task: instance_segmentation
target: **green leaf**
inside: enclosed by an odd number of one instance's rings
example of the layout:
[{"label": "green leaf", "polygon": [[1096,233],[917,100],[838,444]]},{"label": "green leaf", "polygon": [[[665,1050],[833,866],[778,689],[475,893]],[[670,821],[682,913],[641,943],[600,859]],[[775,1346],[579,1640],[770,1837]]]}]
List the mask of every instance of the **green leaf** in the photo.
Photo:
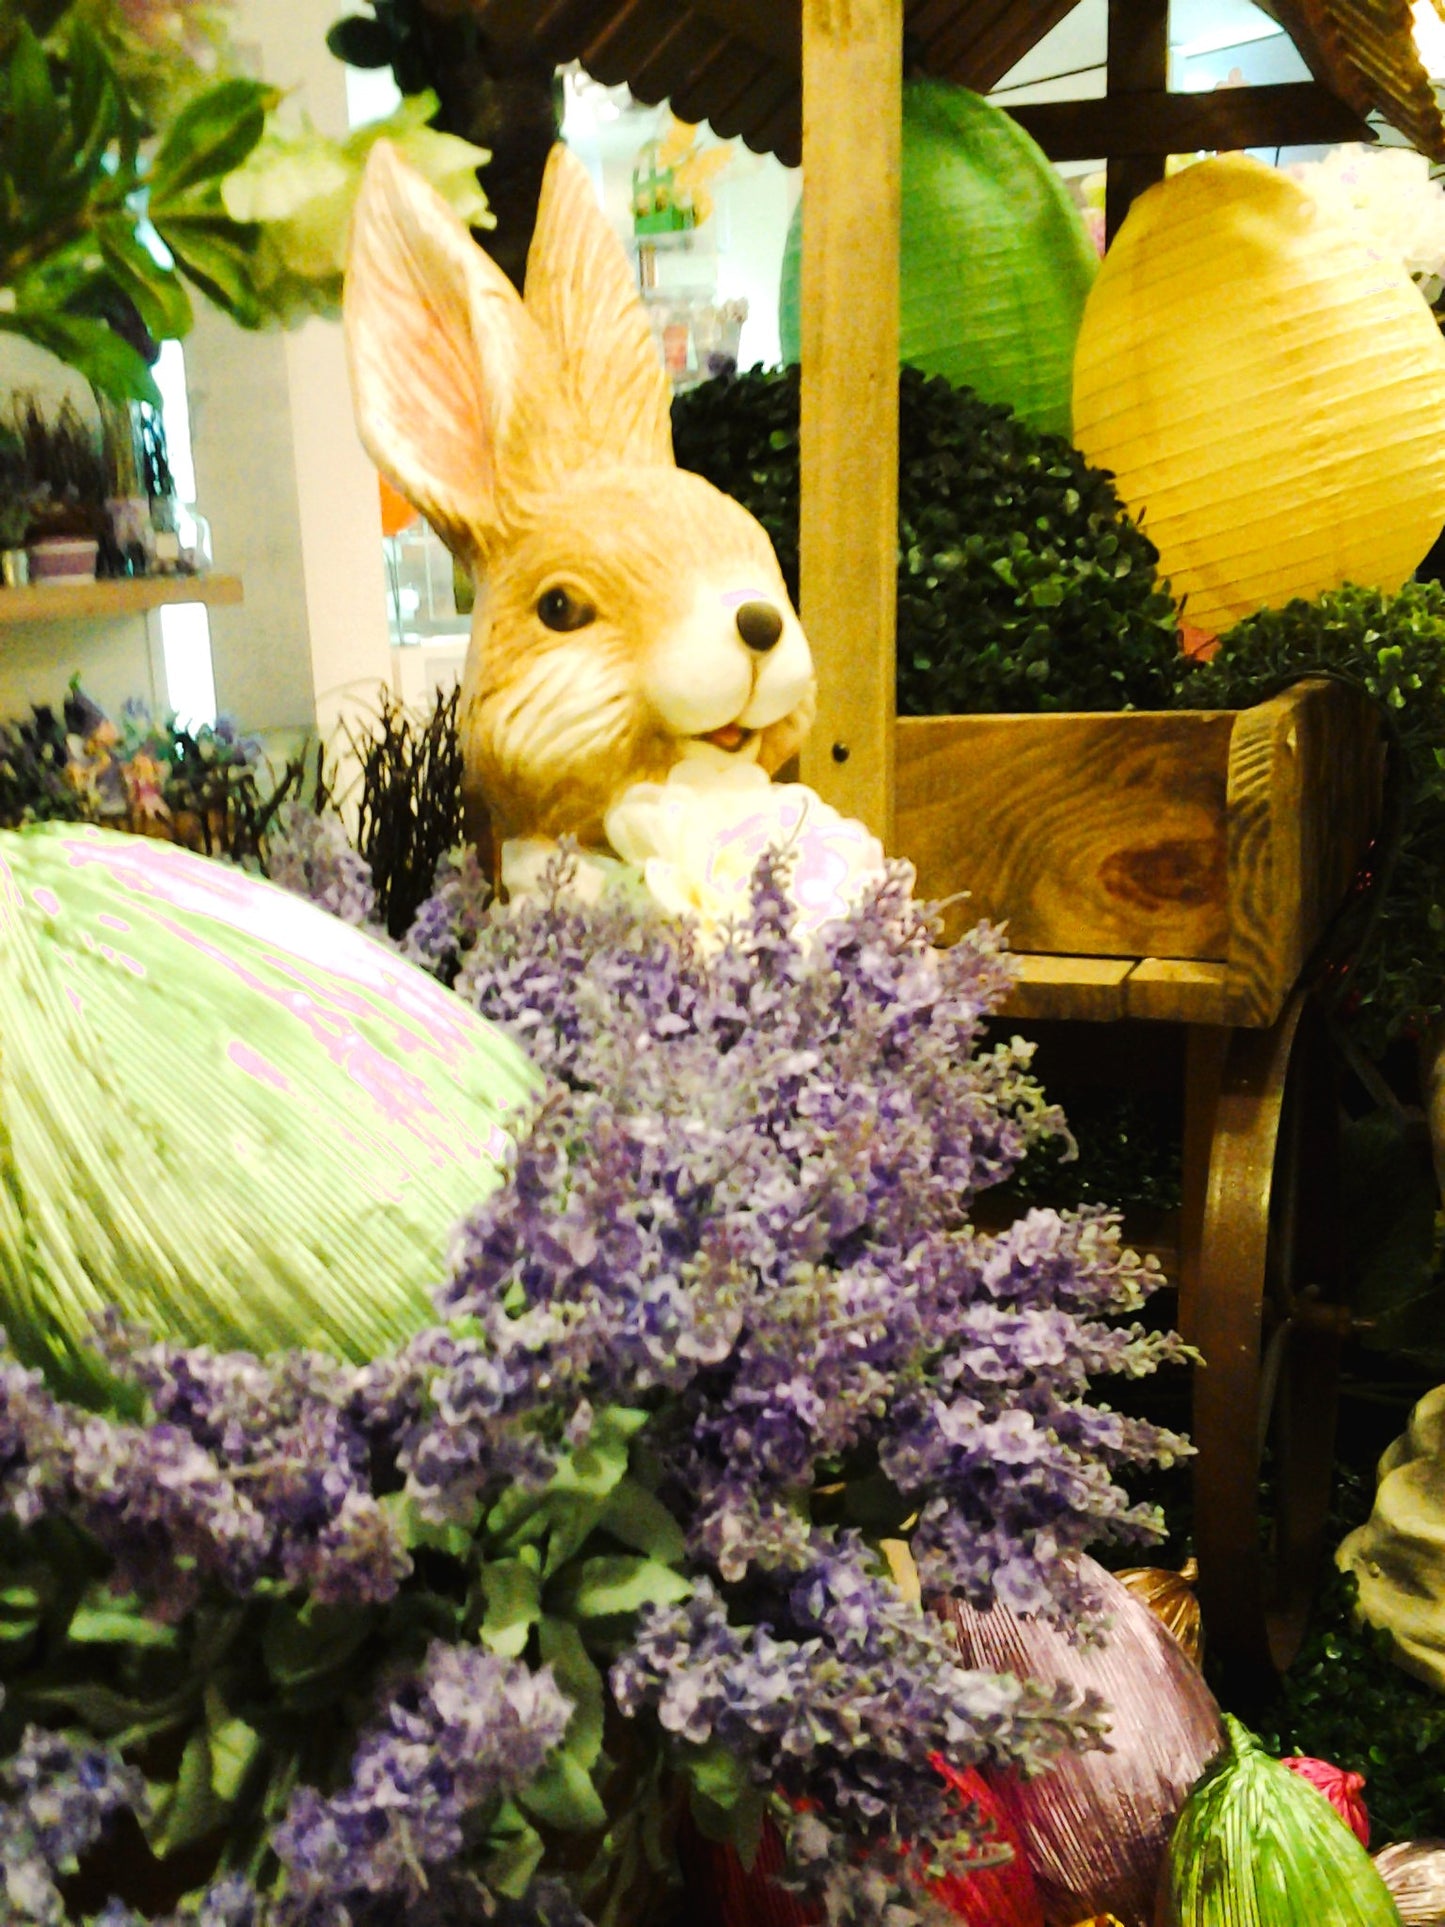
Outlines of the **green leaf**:
[{"label": "green leaf", "polygon": [[128,217],[122,214],[106,218],[96,230],[101,252],[114,281],[131,300],[150,334],[158,341],[185,336],[193,326],[194,316],[190,299],[177,273],[160,265],[138,238]]},{"label": "green leaf", "polygon": [[689,1752],[683,1760],[683,1767],[695,1791],[718,1808],[729,1811],[753,1788],[744,1763],[737,1754],[717,1743],[713,1743],[704,1748]]},{"label": "green leaf", "polygon": [[98,390],[119,400],[143,400],[158,408],[162,399],[143,356],[102,321],[67,315],[12,312],[0,314],[0,330],[29,339],[81,373]]},{"label": "green leaf", "polygon": [[142,1824],[152,1852],[161,1859],[195,1842],[211,1831],[223,1814],[212,1789],[212,1768],[209,1737],[203,1729],[192,1733],[184,1748],[175,1782],[154,1797],[151,1820]]},{"label": "green leaf", "polygon": [[489,1853],[485,1867],[486,1884],[496,1892],[513,1899],[522,1898],[546,1850],[542,1837],[513,1804],[508,1801],[499,1809],[488,1838]]},{"label": "green leaf", "polygon": [[630,1477],[622,1480],[609,1497],[600,1522],[604,1528],[624,1543],[651,1557],[673,1565],[681,1563],[686,1549],[685,1535],[670,1512],[654,1494]]},{"label": "green leaf", "polygon": [[325,1606],[309,1601],[299,1607],[279,1605],[270,1616],[261,1641],[264,1663],[273,1680],[284,1688],[295,1689],[328,1677],[351,1660],[373,1630],[374,1615],[351,1606]]},{"label": "green leaf", "polygon": [[526,1546],[517,1558],[490,1563],[481,1569],[480,1577],[487,1604],[480,1632],[481,1641],[491,1651],[509,1657],[518,1657],[525,1649],[532,1625],[539,1619],[541,1608],[540,1558],[535,1548]]},{"label": "green leaf", "polygon": [[256,241],[255,229],[238,226],[219,214],[185,215],[152,212],[154,224],[182,273],[243,327],[260,328],[267,317],[257,292],[253,266]]},{"label": "green leaf", "polygon": [[118,1603],[107,1607],[82,1607],[72,1617],[68,1630],[69,1640],[84,1644],[123,1644],[139,1647],[175,1648],[178,1636],[174,1627],[143,1616],[138,1608],[128,1608]]},{"label": "green leaf", "polygon": [[279,92],[263,83],[243,77],[217,83],[190,103],[169,127],[148,174],[151,214],[158,226],[166,204],[201,182],[217,180],[241,165],[263,135],[266,113],[280,101]]},{"label": "green leaf", "polygon": [[581,1564],[572,1597],[573,1615],[578,1618],[599,1617],[630,1613],[648,1605],[673,1603],[691,1596],[693,1588],[684,1575],[659,1561],[642,1557],[610,1556],[587,1559]]},{"label": "green leaf", "polygon": [[4,148],[10,174],[22,191],[43,191],[51,176],[55,153],[63,128],[62,106],[52,83],[48,59],[43,48],[27,22],[21,23],[8,64],[9,128]]},{"label": "green leaf", "polygon": [[607,1812],[587,1770],[575,1756],[564,1750],[554,1755],[542,1772],[518,1797],[520,1806],[546,1826],[564,1832],[581,1833],[597,1831],[606,1825]]},{"label": "green leaf", "polygon": [[574,1702],[575,1709],[565,1735],[568,1752],[588,1769],[594,1767],[602,1747],[605,1691],[602,1675],[588,1653],[577,1627],[569,1621],[546,1615],[539,1621],[539,1642],[543,1663],[550,1666],[559,1688]]},{"label": "green leaf", "polygon": [[[215,1710],[221,1717],[209,1725],[211,1787],[217,1798],[228,1805],[234,1802],[244,1780],[262,1745],[260,1734],[245,1721],[235,1716],[225,1716],[224,1708],[217,1699]],[[214,1710],[208,1706],[208,1721]]]}]

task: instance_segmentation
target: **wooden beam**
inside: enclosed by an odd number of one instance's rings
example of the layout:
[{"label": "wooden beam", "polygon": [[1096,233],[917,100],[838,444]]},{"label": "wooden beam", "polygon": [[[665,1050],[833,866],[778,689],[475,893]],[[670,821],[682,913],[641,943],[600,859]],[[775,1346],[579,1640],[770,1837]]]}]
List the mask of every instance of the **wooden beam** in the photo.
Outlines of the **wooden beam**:
[{"label": "wooden beam", "polygon": [[897,552],[899,254],[903,0],[802,0],[805,217],[803,232],[800,564],[802,617],[813,647],[819,682],[818,717],[802,759],[802,777],[842,812],[861,819],[892,848]]},{"label": "wooden beam", "polygon": [[[1128,97],[1117,104],[1121,120],[1132,110],[1132,96],[1165,92],[1168,85],[1168,32],[1169,0],[1108,0],[1107,53],[1107,95]],[[1106,240],[1112,240],[1135,197],[1164,177],[1164,154],[1111,156],[1107,170],[1105,219]]]},{"label": "wooden beam", "polygon": [[802,59],[799,9],[797,5],[775,4],[775,0],[691,0],[691,11],[727,29],[730,34],[766,54],[796,76],[801,72]]},{"label": "wooden beam", "polygon": [[1055,162],[1258,147],[1372,140],[1374,134],[1350,107],[1317,83],[1302,82],[1184,94],[1154,92],[1076,101],[1023,105],[1007,110]]}]

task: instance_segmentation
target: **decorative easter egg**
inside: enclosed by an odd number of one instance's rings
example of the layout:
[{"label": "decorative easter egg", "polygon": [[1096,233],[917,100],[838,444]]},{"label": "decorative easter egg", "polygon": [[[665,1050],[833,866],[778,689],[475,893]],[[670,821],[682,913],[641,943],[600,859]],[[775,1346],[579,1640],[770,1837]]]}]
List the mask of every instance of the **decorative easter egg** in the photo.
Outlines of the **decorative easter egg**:
[{"label": "decorative easter egg", "polygon": [[1201,1665],[1203,1656],[1203,1626],[1194,1584],[1197,1574],[1197,1563],[1191,1558],[1180,1572],[1157,1568],[1126,1568],[1116,1572],[1115,1577],[1150,1609],[1177,1641],[1195,1667]]},{"label": "decorative easter egg", "polygon": [[95,1316],[110,1306],[169,1340],[262,1350],[313,1345],[359,1361],[396,1345],[426,1322],[455,1221],[499,1182],[513,1129],[539,1084],[522,1053],[453,995],[386,947],[282,889],[168,843],[66,824],[0,832],[0,1319],[19,1353],[77,1391],[95,1369],[87,1339]]},{"label": "decorative easter egg", "polygon": [[1073,369],[1074,435],[1088,461],[1114,472],[1124,504],[1143,522],[1192,627],[1216,634],[1251,612],[1351,582],[1394,591],[1411,575],[1445,522],[1445,343],[1425,302],[1398,259],[1378,254],[1294,181],[1245,155],[1230,153],[1186,169],[1138,198],[1111,248],[1086,306]]},{"label": "decorative easter egg", "polygon": [[1328,1927],[1399,1927],[1399,1915],[1384,1882],[1361,1844],[1302,1779],[1268,1756],[1233,1716],[1224,1716],[1229,1745],[1191,1795],[1181,1814],[1170,1846],[1162,1927]]},{"label": "decorative easter egg", "polygon": [[1011,1826],[1003,1803],[975,1770],[945,1769],[949,1784],[960,1800],[975,1808],[996,1843],[1010,1849],[1013,1858],[1004,1864],[936,1882],[930,1891],[956,1918],[971,1927],[1044,1927],[1045,1916],[1039,1892],[1022,1843]]},{"label": "decorative easter egg", "polygon": [[[1010,406],[1034,427],[1068,435],[1071,361],[1086,297],[1098,269],[1097,254],[1061,179],[1031,137],[1002,110],[966,89],[937,80],[906,82],[903,97],[900,257],[900,360]],[[801,359],[801,204],[785,249],[780,304],[783,359]]]},{"label": "decorative easter egg", "polygon": [[1310,1785],[1325,1798],[1363,1846],[1368,1847],[1370,1832],[1369,1817],[1362,1793],[1366,1782],[1362,1775],[1335,1766],[1329,1762],[1305,1756],[1292,1756],[1281,1759],[1280,1764]]},{"label": "decorative easter egg", "polygon": [[1390,1893],[1404,1927],[1445,1927],[1445,1840],[1426,1840],[1400,1843],[1387,1847],[1374,1856],[1374,1864]]},{"label": "decorative easter egg", "polygon": [[1067,1927],[1083,1915],[1113,1912],[1129,1927],[1149,1927],[1160,1870],[1171,1830],[1193,1784],[1224,1742],[1219,1711],[1200,1674],[1153,1613],[1105,1570],[1083,1559],[1098,1613],[1113,1621],[1101,1644],[1082,1645],[1043,1620],[1021,1618],[996,1603],[985,1613],[957,1601],[950,1607],[963,1656],[970,1666],[1098,1693],[1110,1711],[1109,1750],[1064,1754],[1045,1775],[1028,1782],[990,1778],[1039,1882],[1050,1927]]}]

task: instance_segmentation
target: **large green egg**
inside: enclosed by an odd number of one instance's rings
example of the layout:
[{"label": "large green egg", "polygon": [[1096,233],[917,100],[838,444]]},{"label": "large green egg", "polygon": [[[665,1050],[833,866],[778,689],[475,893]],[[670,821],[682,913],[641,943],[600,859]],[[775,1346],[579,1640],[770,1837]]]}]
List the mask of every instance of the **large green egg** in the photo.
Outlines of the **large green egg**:
[{"label": "large green egg", "polygon": [[456,1219],[501,1181],[511,1137],[540,1085],[536,1072],[506,1037],[389,948],[273,885],[161,842],[67,824],[0,832],[0,1318],[18,1352],[72,1391],[103,1383],[88,1337],[95,1314],[110,1306],[174,1341],[263,1350],[310,1345],[359,1361],[396,1346],[428,1321]]},{"label": "large green egg", "polygon": [[[1069,435],[1072,358],[1084,304],[1099,264],[1081,217],[1061,179],[1033,140],[1007,114],[967,89],[936,81],[910,81],[903,91],[900,360],[1010,407],[1037,429]],[[787,239],[780,295],[780,332],[785,361],[801,358],[800,298],[802,204]],[[855,264],[860,281],[870,273],[867,261]]]}]

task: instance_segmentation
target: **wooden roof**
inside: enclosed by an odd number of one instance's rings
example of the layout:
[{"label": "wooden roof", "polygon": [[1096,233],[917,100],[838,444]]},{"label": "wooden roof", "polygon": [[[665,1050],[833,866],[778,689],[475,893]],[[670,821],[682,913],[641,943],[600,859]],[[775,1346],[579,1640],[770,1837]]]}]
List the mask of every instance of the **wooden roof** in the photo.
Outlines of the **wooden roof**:
[{"label": "wooden roof", "polygon": [[[500,42],[528,44],[560,66],[576,60],[600,83],[625,84],[645,103],[667,101],[682,120],[709,122],[716,132],[797,165],[801,151],[801,0],[468,0],[481,25]],[[1421,151],[1445,161],[1445,123],[1413,44],[1409,0],[1260,0],[1289,33],[1318,81],[1359,115],[1377,111]],[[986,93],[1074,7],[1078,0],[905,0],[909,61],[916,69]]]}]

